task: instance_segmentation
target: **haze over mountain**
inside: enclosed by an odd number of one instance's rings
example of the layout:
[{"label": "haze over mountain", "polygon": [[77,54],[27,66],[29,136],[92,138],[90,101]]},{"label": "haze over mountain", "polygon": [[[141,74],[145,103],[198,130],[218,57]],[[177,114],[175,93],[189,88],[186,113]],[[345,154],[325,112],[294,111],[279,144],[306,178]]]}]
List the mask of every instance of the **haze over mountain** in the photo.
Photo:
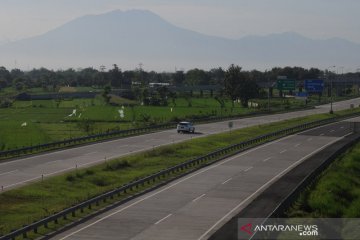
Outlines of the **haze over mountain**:
[{"label": "haze over mountain", "polygon": [[360,63],[360,44],[337,38],[322,40],[310,39],[291,32],[261,36],[250,36],[239,39],[230,39],[206,35],[177,27],[171,24],[152,12],[140,10],[123,11],[117,10],[105,14],[97,15],[89,15],[76,19],[42,35],[6,44],[0,46],[0,65],[10,68],[17,67],[25,69],[29,67],[44,67],[58,69],[86,67],[92,66],[98,68],[101,64],[109,67],[116,62],[121,69],[134,69],[140,63],[144,64],[144,69],[162,71],[173,71],[175,67],[187,69],[198,67],[199,68],[208,69],[221,66],[225,68],[232,63],[242,66],[246,69],[256,68],[260,70],[277,66],[297,66],[326,68],[332,65],[343,66],[350,68],[357,68]]}]

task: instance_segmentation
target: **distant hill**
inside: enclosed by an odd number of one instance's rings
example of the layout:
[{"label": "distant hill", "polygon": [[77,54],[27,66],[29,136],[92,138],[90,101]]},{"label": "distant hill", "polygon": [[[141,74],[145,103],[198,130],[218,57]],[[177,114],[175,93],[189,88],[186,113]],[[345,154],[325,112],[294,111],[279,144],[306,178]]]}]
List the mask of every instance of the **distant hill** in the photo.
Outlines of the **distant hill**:
[{"label": "distant hill", "polygon": [[99,15],[89,15],[76,19],[42,35],[6,44],[0,46],[0,65],[14,67],[15,60],[19,67],[26,68],[27,66],[36,67],[44,66],[50,68],[86,67],[91,66],[98,68],[101,64],[109,66],[114,63],[118,64],[122,69],[133,69],[143,62],[145,69],[162,70],[174,70],[175,67],[188,69],[197,67],[207,69],[220,66],[226,67],[232,63],[248,68],[268,68],[276,66],[297,66],[326,68],[331,65],[351,67],[358,67],[360,63],[360,44],[337,38],[325,40],[317,40],[306,38],[295,33],[284,33],[265,36],[249,36],[236,40],[206,35],[174,26],[152,12],[140,10],[122,11],[118,10]]}]

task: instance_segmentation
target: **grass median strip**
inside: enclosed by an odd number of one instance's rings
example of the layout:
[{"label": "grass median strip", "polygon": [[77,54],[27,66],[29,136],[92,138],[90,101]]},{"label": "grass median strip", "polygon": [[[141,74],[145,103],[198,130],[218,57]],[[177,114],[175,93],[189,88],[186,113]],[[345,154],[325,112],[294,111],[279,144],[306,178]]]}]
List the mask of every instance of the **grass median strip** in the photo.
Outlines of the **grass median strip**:
[{"label": "grass median strip", "polygon": [[[41,219],[54,213],[121,186],[125,184],[194,158],[204,155],[212,151],[261,135],[304,123],[333,117],[335,115],[323,114],[288,120],[270,124],[261,125],[195,139],[173,145],[156,148],[152,150],[116,159],[99,165],[84,169],[80,169],[58,176],[46,178],[42,181],[36,182],[23,187],[7,191],[0,194],[0,235],[8,233],[12,230]],[[352,111],[348,110],[337,113],[339,115],[343,115],[351,112],[360,111],[357,109]],[[114,202],[124,198],[128,195],[120,195]],[[87,215],[89,211],[81,214],[80,216]],[[167,177],[174,177],[182,172]],[[152,186],[149,183],[144,189]],[[139,191],[143,189],[137,189],[133,191]],[[160,182],[155,182],[151,184],[157,184]],[[158,181],[163,181],[167,179],[162,179]],[[109,204],[109,202],[101,204]]]}]

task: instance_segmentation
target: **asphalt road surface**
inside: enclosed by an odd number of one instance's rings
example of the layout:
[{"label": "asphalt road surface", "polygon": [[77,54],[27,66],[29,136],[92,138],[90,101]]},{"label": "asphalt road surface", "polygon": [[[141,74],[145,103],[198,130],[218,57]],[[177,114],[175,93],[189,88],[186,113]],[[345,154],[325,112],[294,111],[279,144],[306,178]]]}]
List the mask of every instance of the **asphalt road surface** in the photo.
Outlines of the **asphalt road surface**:
[{"label": "asphalt road surface", "polygon": [[[345,121],[316,128],[299,134],[288,136],[279,140],[257,147],[192,173],[154,191],[132,200],[110,211],[96,217],[56,236],[52,239],[82,240],[101,239],[141,239],[166,240],[171,239],[194,240],[207,239],[220,227],[244,208],[259,194],[286,173],[309,157],[341,139],[351,133],[351,124]],[[360,121],[359,117],[351,121]]]},{"label": "asphalt road surface", "polygon": [[[149,149],[157,146],[169,144],[207,135],[221,132],[228,131],[228,121],[214,123],[195,125],[197,134],[177,134],[175,129],[149,134],[105,142],[69,149],[48,153],[0,163],[0,187],[3,191],[20,186],[33,181],[50,176],[68,171],[73,169],[92,165],[106,160]],[[238,129],[250,126],[273,122],[320,113],[328,112],[330,108],[329,104],[317,107],[316,109],[257,117],[232,120],[234,124],[233,129]],[[334,103],[334,110],[348,109],[351,103],[358,107],[360,103],[360,98]]]}]

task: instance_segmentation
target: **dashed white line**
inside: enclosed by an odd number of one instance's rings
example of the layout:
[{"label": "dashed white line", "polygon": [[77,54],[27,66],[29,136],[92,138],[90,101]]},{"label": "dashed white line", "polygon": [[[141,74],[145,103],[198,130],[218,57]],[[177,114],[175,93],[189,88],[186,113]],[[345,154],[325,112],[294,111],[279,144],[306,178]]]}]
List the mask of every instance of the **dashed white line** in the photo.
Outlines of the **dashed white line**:
[{"label": "dashed white line", "polygon": [[323,133],[321,134],[320,135],[320,136],[324,136],[326,134]]},{"label": "dashed white line", "polygon": [[285,153],[287,150],[285,150],[287,149],[283,150],[279,153],[281,154]]},{"label": "dashed white line", "polygon": [[[328,143],[314,151],[305,156],[294,163],[278,174],[259,188],[236,206],[221,218],[202,235],[198,238],[198,240],[202,240],[203,239],[217,226],[226,219],[241,206],[245,203],[251,199],[268,186],[270,185],[276,180],[282,176],[291,169],[296,166],[300,164],[304,160],[323,149],[339,140],[339,138]],[[341,139],[348,135],[350,134],[344,135]]]},{"label": "dashed white line", "polygon": [[250,167],[246,169],[243,171],[246,172],[252,169],[254,167]]},{"label": "dashed white line", "polygon": [[196,202],[197,201],[206,195],[207,194],[202,194],[202,195],[198,197],[191,201]]},{"label": "dashed white line", "polygon": [[227,183],[233,179],[231,178],[229,178],[229,179],[223,182],[222,185],[226,184]]},{"label": "dashed white line", "polygon": [[52,164],[63,160],[54,160],[56,161],[52,161],[42,164],[45,165]]},{"label": "dashed white line", "polygon": [[298,147],[302,144],[300,143],[299,143],[294,146],[297,147]]},{"label": "dashed white line", "polygon": [[340,129],[344,129],[344,126],[341,126]]},{"label": "dashed white line", "polygon": [[165,217],[156,222],[155,225],[159,224],[160,223],[165,220],[171,216],[173,215],[171,214],[170,214]]},{"label": "dashed white line", "polygon": [[269,157],[265,159],[262,161],[265,162],[271,159],[271,157]]},{"label": "dashed white line", "polygon": [[[68,238],[104,220],[109,218],[114,215],[124,211],[125,210],[146,200],[175,186],[192,178],[210,170],[222,165],[235,159],[241,156],[246,155],[257,150],[273,144],[293,137],[292,135],[276,140],[252,149],[240,154],[234,156],[217,164],[210,166],[209,167],[204,169],[174,183],[167,187],[140,199],[132,203],[131,204],[109,214],[75,231],[70,233],[62,238],[59,240],[63,240]],[[249,171],[252,167],[248,169]]]},{"label": "dashed white line", "polygon": [[18,171],[18,169],[15,170],[3,173],[0,174],[0,176],[10,174]]},{"label": "dashed white line", "polygon": [[308,138],[307,141],[312,141],[312,138]]},{"label": "dashed white line", "polygon": [[335,130],[330,130],[330,132],[335,132]]}]

